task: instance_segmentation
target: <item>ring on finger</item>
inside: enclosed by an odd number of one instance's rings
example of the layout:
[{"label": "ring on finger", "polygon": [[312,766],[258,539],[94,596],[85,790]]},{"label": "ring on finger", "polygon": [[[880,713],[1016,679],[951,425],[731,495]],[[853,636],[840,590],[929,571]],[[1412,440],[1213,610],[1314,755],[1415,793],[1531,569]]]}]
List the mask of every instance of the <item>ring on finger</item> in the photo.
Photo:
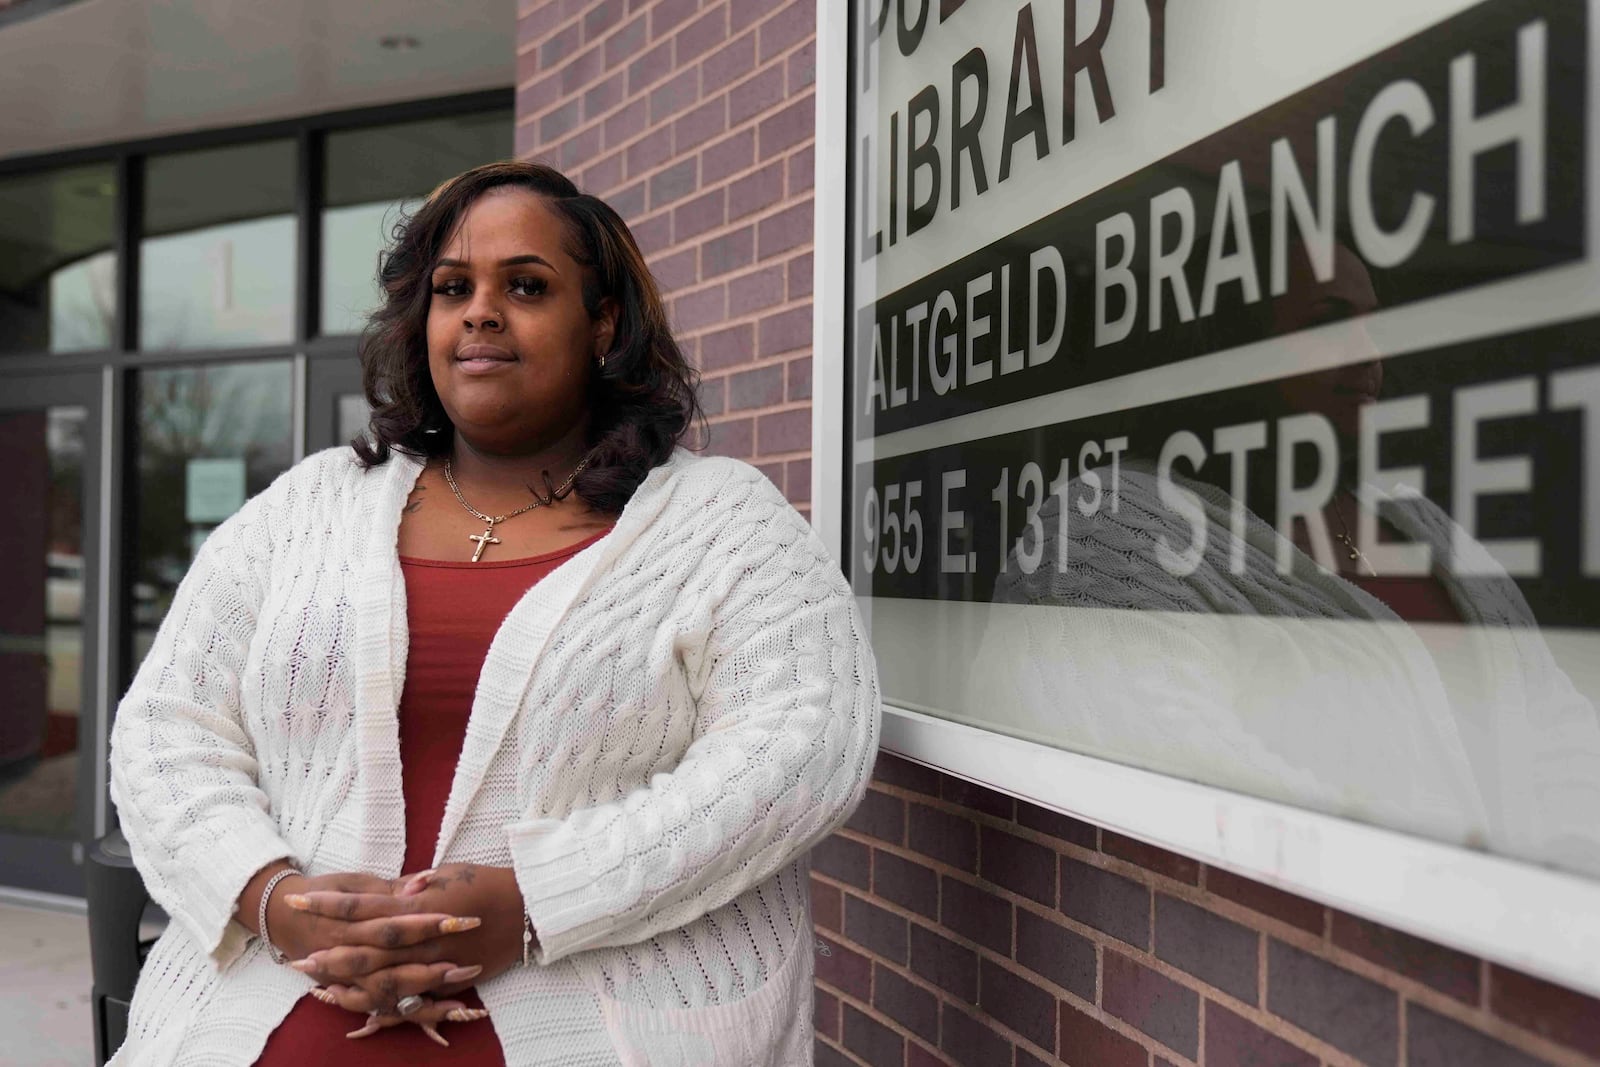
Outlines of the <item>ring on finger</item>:
[{"label": "ring on finger", "polygon": [[420,1010],[427,1003],[421,995],[412,994],[402,998],[396,1003],[395,1010],[401,1017],[410,1016]]}]

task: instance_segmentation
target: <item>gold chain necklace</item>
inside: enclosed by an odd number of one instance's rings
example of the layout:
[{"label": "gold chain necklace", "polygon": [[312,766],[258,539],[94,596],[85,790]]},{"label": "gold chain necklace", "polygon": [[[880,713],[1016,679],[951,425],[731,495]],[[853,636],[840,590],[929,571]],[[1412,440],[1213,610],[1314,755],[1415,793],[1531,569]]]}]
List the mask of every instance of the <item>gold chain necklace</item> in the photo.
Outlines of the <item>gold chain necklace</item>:
[{"label": "gold chain necklace", "polygon": [[1335,514],[1340,524],[1340,531],[1334,534],[1335,539],[1349,551],[1349,559],[1353,562],[1358,562],[1365,565],[1371,577],[1379,577],[1378,573],[1369,560],[1356,544],[1351,535],[1337,496],[1333,500]]},{"label": "gold chain necklace", "polygon": [[504,522],[541,506],[547,506],[565,498],[570,492],[576,478],[587,466],[592,454],[583,458],[559,487],[551,486],[548,472],[543,472],[548,495],[542,498],[533,489],[534,500],[521,508],[500,516],[490,516],[472,507],[463,497],[453,477],[450,458],[446,458],[443,467],[443,474],[449,487],[462,507],[487,525],[485,531],[478,535],[468,535],[467,539],[477,543],[470,562],[479,562],[487,544],[499,544],[500,540],[492,535],[495,525]]}]

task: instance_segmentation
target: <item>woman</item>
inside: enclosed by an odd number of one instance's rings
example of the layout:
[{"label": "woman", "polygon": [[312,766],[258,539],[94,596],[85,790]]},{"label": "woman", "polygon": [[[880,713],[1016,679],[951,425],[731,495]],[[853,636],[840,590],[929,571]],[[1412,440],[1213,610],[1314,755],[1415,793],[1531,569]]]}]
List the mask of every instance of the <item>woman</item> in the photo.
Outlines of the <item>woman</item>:
[{"label": "woman", "polygon": [[811,946],[804,856],[860,799],[875,751],[878,703],[874,665],[847,585],[807,524],[757,471],[733,460],[694,458],[677,447],[694,418],[693,376],[667,329],[660,298],[631,236],[617,214],[546,166],[502,162],[446,182],[401,228],[381,271],[385,298],[363,346],[372,439],[307,458],[222,526],[204,544],[116,717],[112,792],[145,884],[173,919],[142,970],[119,1063],[413,1062],[421,1052],[508,1064],[788,1064],[810,1062]]}]

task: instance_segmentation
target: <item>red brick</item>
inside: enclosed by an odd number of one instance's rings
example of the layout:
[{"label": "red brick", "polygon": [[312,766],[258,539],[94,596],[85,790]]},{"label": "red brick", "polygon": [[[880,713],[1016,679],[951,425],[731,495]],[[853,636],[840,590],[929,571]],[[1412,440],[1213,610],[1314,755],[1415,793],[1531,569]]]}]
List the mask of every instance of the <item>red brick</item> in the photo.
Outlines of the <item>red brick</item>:
[{"label": "red brick", "polygon": [[520,159],[539,160],[544,159],[540,153],[542,145],[538,136],[536,123],[530,122],[520,123],[515,126],[513,135],[514,145],[513,150],[516,157]]},{"label": "red brick", "polygon": [[[732,411],[769,407],[781,402],[783,398],[782,367],[769,366],[729,375],[728,398],[728,408]],[[859,809],[847,825],[854,829],[858,829],[857,820],[862,816]]]},{"label": "red brick", "polygon": [[816,939],[814,964],[816,978],[865,1003],[869,1000],[871,983],[871,961],[865,956],[848,947],[841,941],[819,934]]},{"label": "red brick", "polygon": [[1198,1056],[1199,1026],[1199,997],[1194,991],[1114,950],[1106,949],[1103,953],[1101,1003],[1105,1010],[1191,1060]]},{"label": "red brick", "polygon": [[1123,1035],[1099,1020],[1062,1000],[1059,1005],[1058,1057],[1069,1067],[1146,1067],[1150,1057],[1143,1046]]},{"label": "red brick", "polygon": [[[530,49],[517,55],[516,86],[521,87],[527,85],[540,71],[537,49]],[[518,113],[525,113],[521,100],[519,95],[518,106]]]},{"label": "red brick", "polygon": [[[645,130],[648,123],[647,105],[642,101],[635,101],[625,105],[604,119],[603,130],[604,142],[607,148],[615,148],[630,140]],[[670,135],[666,139],[670,150]]]},{"label": "red brick", "polygon": [[1477,958],[1339,911],[1332,911],[1331,938],[1334,944],[1391,970],[1424,983],[1474,1007],[1478,1003],[1480,966]]},{"label": "red brick", "polygon": [[810,245],[813,238],[812,203],[808,200],[761,220],[758,229],[758,258],[763,259],[794,249]]},{"label": "red brick", "polygon": [[601,127],[597,124],[579,132],[563,141],[560,148],[560,157],[562,169],[569,172],[574,170],[584,162],[599,155],[601,150]]},{"label": "red brick", "polygon": [[651,38],[659,38],[693,16],[700,9],[700,0],[656,0],[651,9]]},{"label": "red brick", "polygon": [[845,894],[845,936],[859,946],[887,960],[904,965],[908,962],[908,924],[905,918],[857,896]]},{"label": "red brick", "polygon": [[[791,501],[796,499],[810,501],[812,475],[810,458],[788,461],[786,473],[786,483]],[[878,873],[875,868],[875,880]]]},{"label": "red brick", "polygon": [[561,23],[562,19],[559,2],[552,1],[541,5],[529,7],[519,13],[518,22],[518,36],[521,41],[528,42],[547,35]]},{"label": "red brick", "polygon": [[676,151],[683,153],[700,145],[723,133],[726,128],[726,101],[719,98],[692,109],[674,123],[674,134]]},{"label": "red brick", "polygon": [[1258,977],[1261,934],[1186,901],[1158,893],[1155,902],[1154,955],[1250,1006],[1258,1002]]},{"label": "red brick", "polygon": [[835,996],[819,988],[813,987],[814,1026],[818,1032],[837,1041],[840,1036],[840,1002]]},{"label": "red brick", "polygon": [[790,259],[788,263],[788,298],[792,300],[811,296],[813,291],[814,266],[812,253],[808,252]]},{"label": "red brick", "polygon": [[837,880],[864,890],[870,887],[870,851],[867,845],[835,834],[826,838],[814,847],[811,854],[811,865],[813,870]]},{"label": "red brick", "polygon": [[650,132],[627,148],[627,169],[630,177],[636,177],[656,167],[671,158],[671,131],[667,127]]},{"label": "red brick", "polygon": [[811,356],[790,360],[787,364],[788,376],[787,399],[791,401],[809,399],[812,395],[812,371]]},{"label": "red brick", "polygon": [[985,1023],[946,1003],[943,1012],[941,1040],[941,1049],[952,1056],[957,1063],[975,1065],[1003,1064],[1011,1062],[1013,1050],[1011,1044],[993,1032]]},{"label": "red brick", "polygon": [[908,1042],[906,1052],[906,1067],[953,1067],[950,1061],[931,1052],[914,1042]]},{"label": "red brick", "polygon": [[1341,968],[1328,961],[1272,938],[1268,943],[1266,1009],[1372,1067],[1393,1067],[1398,1062],[1399,1026],[1399,998],[1393,990]]},{"label": "red brick", "polygon": [[665,212],[646,219],[630,222],[630,228],[641,251],[647,258],[671,245],[671,216]]},{"label": "red brick", "polygon": [[1525,1054],[1456,1021],[1435,1013],[1414,1002],[1408,1002],[1405,1007],[1407,1014],[1406,1042],[1408,1067],[1540,1067],[1550,1061]]},{"label": "red brick", "polygon": [[893,969],[874,963],[873,1007],[886,1016],[899,1023],[912,1033],[932,1043],[937,1043],[939,1034],[939,1016],[938,1001],[932,993],[903,977]]},{"label": "red brick", "polygon": [[971,821],[925,805],[913,803],[909,805],[908,844],[911,849],[964,871],[976,874],[977,870],[977,828]]},{"label": "red brick", "polygon": [[719,187],[687,201],[673,211],[674,239],[681,242],[722,224],[726,220],[725,209],[725,190]]},{"label": "red brick", "polygon": [[887,785],[936,796],[939,790],[940,775],[937,770],[908,760],[888,752],[879,752],[873,774],[874,779]]},{"label": "red brick", "polygon": [[624,24],[621,29],[604,41],[604,53],[605,63],[608,69],[615,68],[638,57],[648,40],[647,16],[641,15]]},{"label": "red brick", "polygon": [[809,91],[803,98],[761,121],[758,127],[758,155],[762,160],[771,157],[812,138],[815,130],[814,97]]},{"label": "red brick", "polygon": [[783,198],[784,186],[783,165],[779,162],[764,167],[733,182],[729,188],[728,211],[730,220],[739,218],[776,203]]},{"label": "red brick", "polygon": [[843,1008],[843,1046],[873,1067],[901,1067],[904,1059],[904,1038],[882,1023],[861,1011],[852,1004],[844,1003]]},{"label": "red brick", "polygon": [[951,931],[980,945],[1007,956],[1012,952],[1013,905],[982,888],[945,875],[941,880],[940,921]]},{"label": "red brick", "polygon": [[759,60],[763,63],[804,39],[814,36],[816,23],[816,10],[814,4],[805,0],[795,0],[759,25],[760,44]]},{"label": "red brick", "polygon": [[1026,909],[1017,909],[1016,958],[1019,963],[1092,1004],[1096,997],[1097,969],[1096,949],[1093,943],[1055,922],[1037,915]]},{"label": "red brick", "polygon": [[713,93],[746,74],[753,69],[755,60],[755,34],[751,32],[738,37],[707,57],[702,63],[702,91],[707,94]]},{"label": "red brick", "polygon": [[978,966],[976,953],[927,927],[912,922],[910,929],[910,970],[920,978],[944,990],[965,1003],[976,1003],[978,995]]},{"label": "red brick", "polygon": [[815,1067],[857,1067],[857,1061],[843,1053],[818,1036],[813,1043],[813,1053]]},{"label": "red brick", "polygon": [[683,28],[676,36],[675,62],[681,66],[696,59],[725,40],[727,36],[727,10],[725,5],[717,5]]},{"label": "red brick", "polygon": [[659,124],[698,102],[700,95],[698,68],[690,68],[679,72],[651,91],[649,95],[650,118],[651,124]]},{"label": "red brick", "polygon": [[991,883],[1051,907],[1056,904],[1056,854],[1043,846],[990,827],[980,827],[980,876]]},{"label": "red brick", "polygon": [[785,99],[784,73],[781,67],[773,66],[761,70],[733,87],[728,93],[730,126],[737,126]]},{"label": "red brick", "polygon": [[791,54],[787,60],[787,81],[789,94],[794,95],[802,89],[814,84],[816,63],[815,40],[809,42]]},{"label": "red brick", "polygon": [[762,318],[759,323],[758,351],[763,358],[808,348],[812,339],[812,309],[808,306],[775,313]]},{"label": "red brick", "polygon": [[709,333],[701,339],[701,364],[704,369],[715,370],[752,362],[755,353],[754,330],[752,324],[741,324]]},{"label": "red brick", "polygon": [[1320,936],[1324,928],[1324,907],[1319,904],[1212,866],[1206,870],[1205,887],[1208,891],[1251,909]]},{"label": "red brick", "polygon": [[837,887],[825,884],[813,878],[810,887],[811,907],[814,924],[819,927],[836,931],[842,930],[842,891]]},{"label": "red brick", "polygon": [[669,293],[692,287],[700,279],[697,263],[697,249],[691,247],[653,261],[651,265],[652,272],[660,288]]},{"label": "red brick", "polygon": [[1043,808],[1024,801],[1017,801],[1017,820],[1020,825],[1092,851],[1098,847],[1098,836],[1096,827],[1066,815]]},{"label": "red brick", "polygon": [[[701,268],[703,276],[709,280],[748,265],[754,259],[754,227],[747,226],[706,241],[701,246]],[[737,317],[744,311],[737,300],[730,299],[730,314]]]},{"label": "red brick", "polygon": [[722,285],[714,285],[679,296],[672,302],[672,319],[678,330],[693,331],[724,320],[726,311],[725,290]]},{"label": "red brick", "polygon": [[784,299],[784,287],[783,270],[781,266],[773,266],[735,277],[729,281],[729,313],[732,318],[748,314],[773,306]]},{"label": "red brick", "polygon": [[1010,820],[1014,818],[1015,800],[1011,796],[952,775],[945,775],[941,780],[941,796],[951,802],[1002,819]]},{"label": "red brick", "polygon": [[1199,885],[1200,865],[1197,861],[1110,831],[1101,831],[1101,849],[1105,853],[1138,865],[1166,877],[1192,885]]},{"label": "red brick", "polygon": [[1076,920],[1143,949],[1148,947],[1150,935],[1150,895],[1147,887],[1116,874],[1064,856],[1060,860],[1060,910]]},{"label": "red brick", "polygon": [[737,32],[757,22],[768,14],[772,8],[772,0],[732,0],[730,7],[730,27],[733,32]]},{"label": "red brick", "polygon": [[[889,852],[875,849],[872,864],[873,891],[882,899],[937,922],[939,893],[937,875],[932,869]],[[794,481],[793,468],[797,464],[791,463],[788,477],[792,486]]]},{"label": "red brick", "polygon": [[979,1004],[982,1009],[1013,1031],[1042,1047],[1052,1047],[1056,1029],[1056,1001],[1052,995],[1023,977],[984,957],[980,962],[980,989]]},{"label": "red brick", "polygon": [[[870,788],[864,795],[861,803],[845,825],[852,830],[891,844],[900,845],[904,843],[906,819],[905,803],[899,798]],[[767,367],[748,373],[753,375],[773,370],[782,371],[782,367]],[[736,375],[734,381],[741,377]]]},{"label": "red brick", "polygon": [[802,451],[809,451],[811,444],[811,412],[809,408],[760,415],[757,420],[757,453],[761,455]]},{"label": "red brick", "polygon": [[710,454],[746,459],[754,454],[754,420],[749,418],[741,418],[711,423],[707,449]]},{"label": "red brick", "polygon": [[538,123],[540,140],[547,144],[558,140],[577,127],[581,117],[581,100],[572,99],[540,117]]},{"label": "red brick", "polygon": [[725,410],[725,378],[716,378],[702,379],[698,394],[703,414],[709,418],[723,414]]},{"label": "red brick", "polygon": [[602,49],[597,45],[585,50],[566,62],[560,69],[561,79],[561,91],[563,96],[571,96],[581,92],[598,77],[602,70]]},{"label": "red brick", "polygon": [[630,63],[628,69],[628,85],[630,94],[639,94],[672,71],[671,42],[665,41],[651,48]]},{"label": "red brick", "polygon": [[608,198],[608,202],[613,209],[625,219],[642,217],[645,213],[646,198],[646,182],[640,181],[616,191]]},{"label": "red brick", "polygon": [[626,79],[624,73],[619,72],[589,87],[583,94],[583,110],[586,121],[591,121],[599,117],[621,103],[626,95]]},{"label": "red brick", "polygon": [[1491,1010],[1503,1018],[1535,1033],[1578,1050],[1591,1057],[1600,1058],[1600,1006],[1593,998],[1530,976],[1498,966],[1491,966],[1489,982]]},{"label": "red brick", "polygon": [[1209,1067],[1318,1067],[1319,1058],[1299,1049],[1216,1003],[1207,1001],[1204,1006],[1205,1018],[1205,1055]]},{"label": "red brick", "polygon": [[557,67],[568,57],[575,53],[581,43],[581,26],[577,23],[572,23],[544,41],[539,47],[540,67],[546,70],[552,70]]},{"label": "red brick", "polygon": [[698,183],[698,162],[693,156],[682,160],[652,175],[649,180],[650,209],[654,210],[679,200],[696,190]]},{"label": "red brick", "polygon": [[617,24],[624,14],[624,6],[621,0],[601,0],[588,8],[582,19],[583,32],[585,41],[593,40],[603,35]]},{"label": "red brick", "polygon": [[746,168],[753,162],[755,137],[753,130],[745,129],[713,143],[701,152],[702,180],[709,184],[723,179]]},{"label": "red brick", "polygon": [[814,185],[815,162],[814,151],[812,145],[807,145],[790,155],[787,159],[788,189],[791,194],[812,189]]}]

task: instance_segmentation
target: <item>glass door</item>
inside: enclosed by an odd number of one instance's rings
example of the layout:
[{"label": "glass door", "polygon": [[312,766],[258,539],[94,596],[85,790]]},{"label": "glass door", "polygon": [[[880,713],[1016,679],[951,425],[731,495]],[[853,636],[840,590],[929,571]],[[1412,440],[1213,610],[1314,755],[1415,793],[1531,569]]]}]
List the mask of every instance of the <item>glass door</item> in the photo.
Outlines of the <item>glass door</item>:
[{"label": "glass door", "polygon": [[0,650],[0,885],[81,897],[83,849],[105,820],[106,715],[99,682],[103,675],[101,618],[105,599],[100,585],[101,377],[94,372],[6,378],[0,392],[0,454],[7,474],[0,484]]},{"label": "glass door", "polygon": [[370,412],[363,390],[359,360],[353,355],[311,357],[308,365],[306,412],[306,454],[337,445],[347,445],[366,428]]}]

